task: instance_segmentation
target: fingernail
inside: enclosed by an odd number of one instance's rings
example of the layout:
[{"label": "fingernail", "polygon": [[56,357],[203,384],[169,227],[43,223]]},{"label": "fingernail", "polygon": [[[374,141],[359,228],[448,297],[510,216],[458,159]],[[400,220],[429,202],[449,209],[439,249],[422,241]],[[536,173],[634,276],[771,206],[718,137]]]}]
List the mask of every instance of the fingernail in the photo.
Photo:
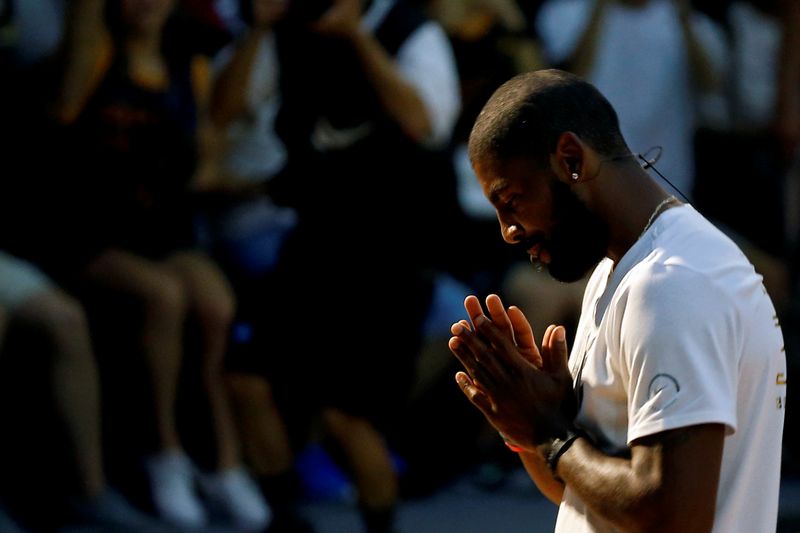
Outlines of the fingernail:
[{"label": "fingernail", "polygon": [[555,340],[559,342],[564,342],[565,340],[565,331],[563,327],[560,327],[556,329],[555,334]]},{"label": "fingernail", "polygon": [[463,331],[463,327],[460,323],[456,323],[451,327],[451,331],[453,335],[460,335]]}]

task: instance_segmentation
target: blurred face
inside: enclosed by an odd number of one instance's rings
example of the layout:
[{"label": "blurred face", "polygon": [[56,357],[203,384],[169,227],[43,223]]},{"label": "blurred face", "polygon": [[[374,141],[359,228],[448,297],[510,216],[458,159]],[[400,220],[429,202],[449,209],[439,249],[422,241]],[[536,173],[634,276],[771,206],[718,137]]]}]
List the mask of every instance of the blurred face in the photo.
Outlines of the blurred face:
[{"label": "blurred face", "polygon": [[484,194],[495,207],[504,240],[522,249],[529,254],[532,263],[544,266],[555,279],[565,282],[572,282],[581,279],[606,255],[609,243],[608,229],[605,223],[585,207],[569,186],[559,181],[551,169],[538,166],[529,161],[519,158],[494,167],[477,165],[476,170]]},{"label": "blurred face", "polygon": [[156,31],[161,31],[175,6],[177,0],[121,0],[122,10],[122,16],[125,24],[132,33],[146,33]]}]

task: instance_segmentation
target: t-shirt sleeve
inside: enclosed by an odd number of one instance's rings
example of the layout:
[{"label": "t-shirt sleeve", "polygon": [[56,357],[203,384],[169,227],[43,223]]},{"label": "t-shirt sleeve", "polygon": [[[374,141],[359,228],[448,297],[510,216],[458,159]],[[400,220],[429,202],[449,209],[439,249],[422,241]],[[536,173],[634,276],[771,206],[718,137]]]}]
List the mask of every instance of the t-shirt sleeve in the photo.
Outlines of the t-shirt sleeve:
[{"label": "t-shirt sleeve", "polygon": [[735,316],[723,290],[706,277],[683,267],[672,265],[652,268],[641,276],[642,282],[634,285],[625,295],[627,300],[621,326],[620,347],[623,370],[627,377],[628,417],[628,443],[645,436],[676,428],[709,423],[725,424],[728,434],[736,430],[737,347],[739,335]]},{"label": "t-shirt sleeve", "polygon": [[461,110],[461,99],[458,73],[454,54],[449,40],[441,25],[432,21],[428,21],[415,30],[398,50],[397,57],[398,66],[406,80],[417,89],[429,113],[432,126],[432,133],[425,143],[432,147],[441,147],[449,141]]}]

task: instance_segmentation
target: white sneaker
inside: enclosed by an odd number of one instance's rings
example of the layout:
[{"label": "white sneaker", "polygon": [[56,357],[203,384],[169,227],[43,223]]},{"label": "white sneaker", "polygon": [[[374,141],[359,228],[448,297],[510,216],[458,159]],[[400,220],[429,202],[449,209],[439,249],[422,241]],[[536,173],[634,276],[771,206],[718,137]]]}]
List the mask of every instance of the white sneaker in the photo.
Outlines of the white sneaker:
[{"label": "white sneaker", "polygon": [[272,521],[272,510],[256,484],[243,468],[239,467],[208,474],[203,474],[199,476],[200,486],[211,507],[218,510],[238,528],[247,531],[264,531]]},{"label": "white sneaker", "polygon": [[177,526],[193,528],[204,527],[209,522],[205,510],[195,490],[195,469],[190,459],[183,452],[169,451],[145,458],[145,468],[149,477],[151,494],[156,513],[161,518]]}]

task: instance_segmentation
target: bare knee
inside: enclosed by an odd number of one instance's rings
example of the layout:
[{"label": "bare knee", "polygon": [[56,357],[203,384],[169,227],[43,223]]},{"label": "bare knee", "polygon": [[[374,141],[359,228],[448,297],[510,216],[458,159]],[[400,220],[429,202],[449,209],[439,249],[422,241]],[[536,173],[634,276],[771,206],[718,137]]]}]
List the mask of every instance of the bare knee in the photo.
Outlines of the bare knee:
[{"label": "bare knee", "polygon": [[377,436],[377,432],[366,418],[350,414],[338,409],[333,408],[329,408],[322,411],[321,416],[322,424],[327,431],[334,439],[340,443],[347,443],[351,441],[360,439],[366,436]]},{"label": "bare knee", "polygon": [[194,291],[193,299],[195,303],[195,312],[201,326],[207,331],[227,334],[235,316],[236,304],[233,292],[228,285],[217,280],[209,280],[210,285],[202,289]]},{"label": "bare knee", "polygon": [[54,289],[42,292],[23,303],[14,313],[14,317],[19,323],[44,339],[53,347],[56,354],[73,357],[90,357],[91,353],[88,321],[83,307],[79,301],[59,289]]},{"label": "bare knee", "polygon": [[165,322],[179,324],[183,323],[188,305],[188,298],[183,286],[178,278],[169,273],[161,272],[152,276],[151,282],[142,287],[139,295],[145,309],[146,319],[158,322]]},{"label": "bare knee", "polygon": [[170,258],[165,264],[168,269],[181,279],[194,314],[205,331],[227,331],[233,321],[236,309],[236,303],[233,289],[228,280],[216,264],[204,256],[192,253],[182,253]]},{"label": "bare knee", "polygon": [[238,403],[242,403],[248,405],[269,405],[273,402],[272,388],[268,381],[261,376],[239,372],[227,374],[225,380],[232,396]]}]

